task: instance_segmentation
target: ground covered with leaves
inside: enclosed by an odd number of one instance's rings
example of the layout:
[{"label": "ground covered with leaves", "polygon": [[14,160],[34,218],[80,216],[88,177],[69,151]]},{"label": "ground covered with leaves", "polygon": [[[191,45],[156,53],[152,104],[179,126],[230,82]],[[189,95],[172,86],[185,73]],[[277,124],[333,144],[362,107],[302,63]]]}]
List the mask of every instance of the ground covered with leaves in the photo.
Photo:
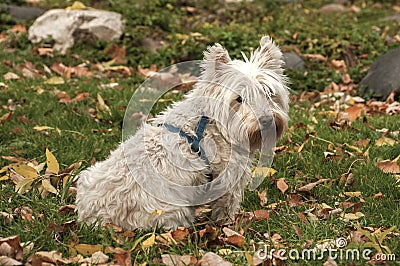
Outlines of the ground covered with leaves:
[{"label": "ground covered with leaves", "polygon": [[[120,12],[127,21],[126,33],[120,41],[113,43],[85,40],[63,55],[52,49],[51,42],[33,46],[28,40],[26,30],[32,23],[15,21],[5,13],[1,13],[0,38],[0,187],[0,265],[87,264],[152,265],[156,264],[179,265],[248,265],[323,264],[332,265],[397,264],[400,259],[400,165],[400,107],[397,96],[391,95],[386,99],[374,99],[358,94],[358,84],[376,58],[391,49],[400,46],[399,23],[386,17],[399,15],[400,7],[394,2],[351,1],[341,12],[321,13],[320,8],[330,1],[308,1],[287,4],[280,2],[229,3],[209,1],[140,1],[133,5],[130,0],[112,1],[83,1],[87,6]],[[278,144],[272,169],[254,169],[267,177],[256,191],[246,192],[241,212],[235,222],[220,225],[203,218],[192,227],[167,232],[160,230],[145,232],[125,230],[115,225],[100,227],[90,226],[77,222],[74,210],[75,186],[72,179],[79,171],[104,158],[117,146],[121,139],[121,125],[129,99],[143,80],[154,71],[178,62],[201,59],[203,50],[211,43],[220,42],[235,58],[255,47],[263,34],[270,34],[285,52],[297,52],[305,61],[306,69],[286,72],[291,80],[292,95],[289,130]],[[155,114],[173,99],[179,99],[188,87],[177,89],[154,109]],[[71,4],[66,1],[44,0],[37,4],[47,8],[63,8]],[[327,254],[334,249],[337,253]],[[153,47],[149,42],[159,44]]]}]

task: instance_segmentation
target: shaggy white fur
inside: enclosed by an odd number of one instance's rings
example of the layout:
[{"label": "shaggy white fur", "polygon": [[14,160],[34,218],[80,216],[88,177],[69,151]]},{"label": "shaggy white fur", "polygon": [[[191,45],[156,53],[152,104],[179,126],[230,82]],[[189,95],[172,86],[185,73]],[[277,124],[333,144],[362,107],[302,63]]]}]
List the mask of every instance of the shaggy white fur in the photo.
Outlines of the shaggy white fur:
[{"label": "shaggy white fur", "polygon": [[[78,220],[98,224],[112,223],[128,229],[157,227],[174,228],[181,226],[190,226],[194,222],[196,205],[211,201],[212,212],[211,218],[215,220],[232,218],[239,209],[245,187],[251,176],[251,167],[254,160],[254,154],[263,146],[265,141],[274,141],[282,135],[287,126],[289,105],[287,80],[283,73],[282,53],[269,37],[265,36],[261,39],[259,48],[252,52],[249,59],[244,54],[244,61],[231,59],[225,49],[217,43],[205,51],[201,75],[193,90],[185,96],[183,101],[175,103],[164,112],[145,124],[131,137],[122,143],[105,161],[100,162],[78,174],[76,208],[78,215]],[[207,116],[210,121],[206,124],[201,146],[210,164],[193,151],[187,139],[170,130],[162,125],[169,124],[195,139],[199,121],[202,116]],[[156,210],[162,210],[162,215],[151,215]],[[214,180],[210,184],[207,176],[212,176]]]}]

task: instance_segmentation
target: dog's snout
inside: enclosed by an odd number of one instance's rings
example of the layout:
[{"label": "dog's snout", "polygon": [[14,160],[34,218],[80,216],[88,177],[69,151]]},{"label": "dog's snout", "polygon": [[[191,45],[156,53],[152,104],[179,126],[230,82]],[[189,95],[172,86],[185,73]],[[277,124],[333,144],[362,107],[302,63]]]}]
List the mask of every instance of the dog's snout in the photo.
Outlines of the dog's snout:
[{"label": "dog's snout", "polygon": [[272,116],[264,116],[260,118],[259,121],[260,124],[262,129],[268,128],[274,125],[274,117]]}]

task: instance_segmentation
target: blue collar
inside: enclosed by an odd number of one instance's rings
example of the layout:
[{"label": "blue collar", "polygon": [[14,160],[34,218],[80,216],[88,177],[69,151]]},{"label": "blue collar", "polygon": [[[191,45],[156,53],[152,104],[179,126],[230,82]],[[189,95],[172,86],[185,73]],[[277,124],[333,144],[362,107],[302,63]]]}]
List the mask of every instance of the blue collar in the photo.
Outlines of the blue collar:
[{"label": "blue collar", "polygon": [[[209,118],[206,116],[202,115],[197,125],[195,132],[195,137],[192,137],[183,131],[181,129],[170,124],[165,124],[167,123],[162,124],[165,128],[169,130],[170,132],[177,133],[182,137],[186,138],[188,142],[191,146],[191,150],[195,153],[197,153],[201,159],[205,162],[207,167],[210,167],[210,163],[203,149],[200,145],[200,143],[203,137],[204,132],[206,127],[209,122]],[[211,182],[213,179],[211,172],[207,176],[208,181]]]}]

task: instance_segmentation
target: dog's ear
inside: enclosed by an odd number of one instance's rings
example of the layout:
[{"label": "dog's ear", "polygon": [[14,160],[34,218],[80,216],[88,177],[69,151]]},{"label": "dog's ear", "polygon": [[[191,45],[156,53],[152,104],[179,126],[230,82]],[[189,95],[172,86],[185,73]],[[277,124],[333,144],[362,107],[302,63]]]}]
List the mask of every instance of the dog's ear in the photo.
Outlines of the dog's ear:
[{"label": "dog's ear", "polygon": [[212,61],[216,62],[225,63],[225,64],[231,61],[231,59],[226,49],[223,48],[220,44],[216,43],[215,45],[211,46],[208,47],[206,51],[204,51],[204,61]]},{"label": "dog's ear", "polygon": [[231,59],[226,49],[224,49],[220,44],[216,44],[208,47],[206,51],[204,51],[204,58],[201,64],[202,72],[201,79],[203,80],[212,81],[216,79],[220,74],[226,72],[220,70],[223,70],[231,60]]},{"label": "dog's ear", "polygon": [[264,69],[269,69],[275,71],[282,75],[283,71],[282,67],[284,64],[282,52],[269,36],[263,36],[260,41],[260,47],[255,50],[251,55],[250,61],[258,65],[258,67]]}]

